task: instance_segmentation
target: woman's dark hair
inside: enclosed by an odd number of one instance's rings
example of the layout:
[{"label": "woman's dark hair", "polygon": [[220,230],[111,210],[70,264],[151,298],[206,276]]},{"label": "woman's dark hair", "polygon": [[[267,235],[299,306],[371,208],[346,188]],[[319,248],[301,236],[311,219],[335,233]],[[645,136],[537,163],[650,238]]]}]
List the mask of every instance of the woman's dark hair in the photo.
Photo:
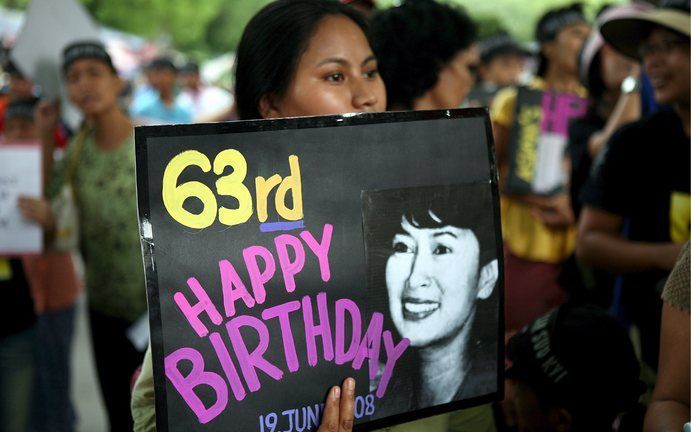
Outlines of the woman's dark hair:
[{"label": "woman's dark hair", "polygon": [[341,15],[355,22],[367,35],[367,24],[365,18],[353,8],[333,0],[278,0],[271,3],[258,12],[247,25],[244,31],[238,48],[235,66],[236,83],[235,92],[239,119],[260,119],[259,102],[264,95],[270,95],[279,98],[284,95],[293,77],[299,60],[306,49],[311,36],[322,19],[330,15]]},{"label": "woman's dark hair", "polygon": [[411,109],[414,100],[423,95],[436,84],[439,73],[458,52],[468,48],[475,41],[477,34],[477,26],[462,8],[438,3],[433,0],[407,0],[400,6],[385,10],[375,14],[371,21],[370,32],[374,52],[378,60],[380,72],[386,86],[388,107]]},{"label": "woman's dark hair", "polygon": [[[581,22],[586,23],[587,21],[583,13],[583,7],[581,3],[574,3],[567,6],[549,10],[541,16],[536,25],[535,38],[541,45],[554,40],[560,31],[566,26]],[[538,57],[538,68],[536,75],[540,77],[544,77],[549,66],[549,62],[543,53],[541,47]]]}]

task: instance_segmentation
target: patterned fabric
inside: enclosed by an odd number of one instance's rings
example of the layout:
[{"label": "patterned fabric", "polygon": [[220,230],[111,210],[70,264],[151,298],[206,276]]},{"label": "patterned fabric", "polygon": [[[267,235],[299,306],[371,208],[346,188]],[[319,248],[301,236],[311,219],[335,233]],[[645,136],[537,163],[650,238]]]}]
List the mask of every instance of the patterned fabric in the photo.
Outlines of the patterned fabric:
[{"label": "patterned fabric", "polygon": [[669,277],[665,285],[662,295],[664,301],[690,314],[691,314],[690,299],[690,292],[691,286],[690,275],[691,269],[689,251],[689,241],[684,246],[676,264]]},{"label": "patterned fabric", "polygon": [[[146,311],[145,282],[138,231],[134,150],[134,140],[132,135],[117,149],[104,151],[96,147],[93,130],[84,135],[84,141],[77,156],[78,160],[74,183],[80,220],[81,236],[81,250],[86,264],[86,283],[90,307],[104,314],[125,319],[133,322]],[[72,142],[61,162],[56,166],[48,194],[55,194],[62,187],[66,166],[75,148],[75,142]]]}]

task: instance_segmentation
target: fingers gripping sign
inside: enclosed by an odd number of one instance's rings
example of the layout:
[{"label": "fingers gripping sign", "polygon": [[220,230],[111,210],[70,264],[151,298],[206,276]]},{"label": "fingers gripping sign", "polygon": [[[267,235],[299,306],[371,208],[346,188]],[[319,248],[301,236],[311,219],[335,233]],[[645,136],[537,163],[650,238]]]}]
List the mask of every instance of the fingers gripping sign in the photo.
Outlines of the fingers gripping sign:
[{"label": "fingers gripping sign", "polygon": [[341,387],[336,386],[332,387],[327,398],[321,424],[317,432],[339,432],[352,431],[354,423],[355,385],[355,380],[352,378],[347,378]]}]

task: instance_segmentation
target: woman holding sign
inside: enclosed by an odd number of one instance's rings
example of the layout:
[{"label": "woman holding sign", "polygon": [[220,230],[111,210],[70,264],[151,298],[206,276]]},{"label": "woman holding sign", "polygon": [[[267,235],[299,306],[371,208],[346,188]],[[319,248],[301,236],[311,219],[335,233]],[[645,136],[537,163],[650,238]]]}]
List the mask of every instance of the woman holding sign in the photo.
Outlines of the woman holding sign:
[{"label": "woman holding sign", "polygon": [[[384,84],[378,73],[377,62],[366,36],[366,23],[363,17],[353,9],[334,1],[312,0],[279,0],[265,7],[248,23],[238,48],[236,64],[236,100],[240,120],[253,119],[384,111],[386,104],[386,94]],[[135,431],[152,431],[155,423],[153,376],[149,350],[132,397],[132,411],[135,422]],[[353,423],[354,380],[346,380],[339,414],[338,405],[340,392],[333,388],[328,397],[321,430],[351,430]],[[334,421],[338,424],[338,428],[332,426]]]}]

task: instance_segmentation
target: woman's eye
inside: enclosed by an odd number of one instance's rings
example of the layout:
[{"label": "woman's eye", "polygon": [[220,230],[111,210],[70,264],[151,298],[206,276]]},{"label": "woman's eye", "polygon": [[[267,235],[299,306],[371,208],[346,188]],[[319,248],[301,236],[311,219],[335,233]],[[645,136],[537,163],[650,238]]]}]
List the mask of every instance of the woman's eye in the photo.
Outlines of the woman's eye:
[{"label": "woman's eye", "polygon": [[442,245],[437,245],[434,250],[433,253],[436,255],[448,254],[452,252],[452,251],[449,247]]},{"label": "woman's eye", "polygon": [[339,82],[343,81],[344,77],[343,74],[339,73],[334,73],[326,76],[326,80],[332,82]]},{"label": "woman's eye", "polygon": [[371,79],[376,78],[379,74],[379,73],[378,69],[373,69],[373,70],[365,72],[365,74],[364,74],[366,78]]},{"label": "woman's eye", "polygon": [[411,252],[411,250],[407,244],[403,242],[397,241],[396,243],[395,241],[392,248],[394,253],[406,253]]}]

